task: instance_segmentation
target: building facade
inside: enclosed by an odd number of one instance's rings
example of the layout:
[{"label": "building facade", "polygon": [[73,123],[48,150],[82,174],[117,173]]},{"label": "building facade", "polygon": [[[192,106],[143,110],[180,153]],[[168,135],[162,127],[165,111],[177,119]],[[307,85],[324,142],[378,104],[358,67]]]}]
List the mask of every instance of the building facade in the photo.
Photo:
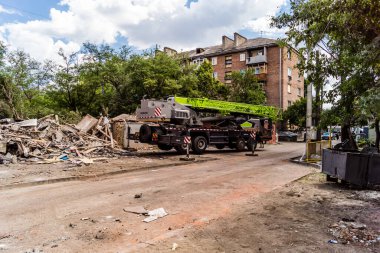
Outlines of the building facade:
[{"label": "building facade", "polygon": [[[303,74],[295,67],[299,59],[298,52],[290,47],[280,47],[276,40],[263,38],[248,39],[234,32],[234,40],[224,35],[222,38],[222,44],[203,48],[198,48],[187,52],[183,52],[192,64],[200,64],[206,60],[211,62],[214,71],[213,76],[220,81],[227,84],[231,84],[231,74],[235,71],[245,71],[250,68],[253,70],[266,93],[268,105],[275,106],[284,110],[297,100],[304,96],[304,79]],[[175,50],[165,47],[164,51],[170,55],[177,54]]]}]

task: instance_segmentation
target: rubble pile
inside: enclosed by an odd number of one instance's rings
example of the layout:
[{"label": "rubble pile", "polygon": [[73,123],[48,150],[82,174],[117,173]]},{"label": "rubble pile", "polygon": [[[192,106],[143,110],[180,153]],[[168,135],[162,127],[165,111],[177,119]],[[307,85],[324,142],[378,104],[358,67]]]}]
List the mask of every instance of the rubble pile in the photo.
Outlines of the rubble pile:
[{"label": "rubble pile", "polygon": [[42,163],[53,163],[68,160],[75,163],[83,163],[87,164],[93,162],[93,157],[106,156],[114,156],[126,152],[118,148],[117,142],[113,139],[109,119],[106,117],[101,117],[97,119],[87,114],[77,125],[61,124],[57,115],[51,115],[38,119],[34,119],[18,122],[14,122],[10,119],[5,119],[0,121],[0,164],[15,163],[19,161],[24,161]]},{"label": "rubble pile", "polygon": [[349,221],[344,221],[342,220],[337,223],[335,223],[329,226],[329,231],[337,240],[337,242],[344,244],[360,244],[368,246],[376,243],[380,243],[380,237],[373,231],[367,228],[365,224],[358,223],[351,220]]}]

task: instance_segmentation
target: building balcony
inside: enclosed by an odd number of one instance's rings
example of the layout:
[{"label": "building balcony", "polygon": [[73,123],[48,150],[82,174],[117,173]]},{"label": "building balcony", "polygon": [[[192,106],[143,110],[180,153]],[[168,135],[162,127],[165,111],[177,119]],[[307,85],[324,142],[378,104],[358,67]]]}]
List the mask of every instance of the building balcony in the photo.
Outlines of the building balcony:
[{"label": "building balcony", "polygon": [[256,74],[257,79],[260,81],[267,81],[267,73],[258,73],[260,74]]},{"label": "building balcony", "polygon": [[258,55],[251,57],[247,58],[246,63],[247,64],[252,64],[267,63],[267,56],[265,55]]}]

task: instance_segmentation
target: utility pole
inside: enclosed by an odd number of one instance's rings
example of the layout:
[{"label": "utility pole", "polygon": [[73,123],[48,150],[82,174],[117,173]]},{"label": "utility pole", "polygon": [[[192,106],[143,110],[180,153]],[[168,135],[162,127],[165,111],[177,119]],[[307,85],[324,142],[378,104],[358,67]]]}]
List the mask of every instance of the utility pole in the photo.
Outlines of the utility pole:
[{"label": "utility pole", "polygon": [[314,86],[316,94],[315,97],[315,102],[316,106],[314,126],[315,124],[317,132],[316,137],[317,141],[321,141],[321,130],[320,125],[322,109],[323,99],[322,100],[323,92],[323,80],[321,73],[321,64],[319,50],[315,51],[316,55],[315,66],[316,66],[314,82]]},{"label": "utility pole", "polygon": [[[307,99],[306,118],[306,140],[309,141],[312,139],[311,131],[312,129],[312,83],[309,78],[310,74],[310,71],[307,72],[307,77],[309,81],[309,83],[307,87]],[[308,53],[308,59],[306,60],[310,61],[310,50]]]},{"label": "utility pole", "polygon": [[[309,82],[307,86],[307,92],[306,97],[307,101],[306,116],[306,137],[305,150],[301,160],[306,161],[304,160],[308,161],[309,155],[309,143],[312,139],[312,83],[310,80],[310,71],[307,71],[306,75]],[[307,57],[307,62],[309,62],[311,58],[310,55],[310,49],[309,49]]]}]

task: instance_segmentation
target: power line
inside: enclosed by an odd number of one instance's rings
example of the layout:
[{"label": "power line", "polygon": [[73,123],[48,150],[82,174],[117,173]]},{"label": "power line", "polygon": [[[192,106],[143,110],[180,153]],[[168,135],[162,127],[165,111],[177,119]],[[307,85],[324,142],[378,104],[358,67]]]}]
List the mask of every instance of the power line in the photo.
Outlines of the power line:
[{"label": "power line", "polygon": [[10,5],[3,2],[0,2],[0,5],[10,8],[14,9],[18,11],[32,15],[37,17],[41,17],[45,19],[49,19],[49,17],[45,16],[44,15],[33,12],[26,10]]}]

